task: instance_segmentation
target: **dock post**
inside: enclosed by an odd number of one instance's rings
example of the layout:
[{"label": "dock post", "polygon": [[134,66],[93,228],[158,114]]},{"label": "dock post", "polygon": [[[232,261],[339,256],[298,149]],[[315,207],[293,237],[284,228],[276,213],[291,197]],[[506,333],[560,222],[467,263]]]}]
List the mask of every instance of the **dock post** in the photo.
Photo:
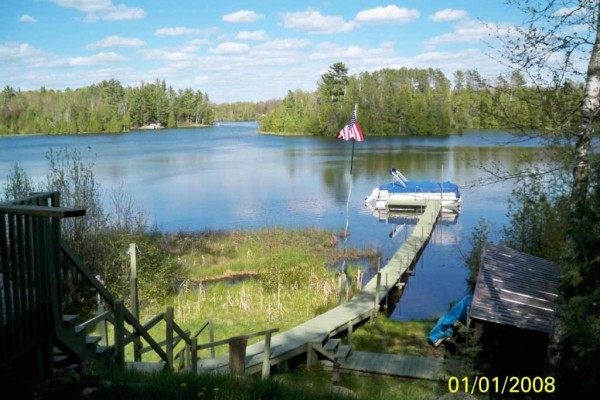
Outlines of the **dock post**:
[{"label": "dock post", "polygon": [[263,357],[262,374],[262,379],[266,379],[269,378],[270,374],[270,370],[271,366],[270,367],[271,341],[271,331],[268,331],[265,336],[264,349]]},{"label": "dock post", "polygon": [[243,375],[245,372],[245,362],[247,342],[249,340],[244,336],[240,336],[236,337],[232,337],[229,342],[229,357],[230,371],[235,375]]},{"label": "dock post", "polygon": [[380,293],[381,279],[381,272],[377,272],[376,285],[376,290],[375,294],[373,311],[374,315],[374,319],[376,319],[378,311],[379,311]]}]

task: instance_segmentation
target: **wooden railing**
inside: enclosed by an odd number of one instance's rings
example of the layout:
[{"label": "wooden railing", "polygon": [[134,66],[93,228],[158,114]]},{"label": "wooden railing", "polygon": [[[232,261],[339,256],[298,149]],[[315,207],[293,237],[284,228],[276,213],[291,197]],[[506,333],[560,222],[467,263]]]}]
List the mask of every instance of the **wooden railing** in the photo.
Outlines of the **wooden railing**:
[{"label": "wooden railing", "polygon": [[61,320],[61,314],[59,297],[62,290],[59,265],[60,227],[60,219],[86,215],[83,208],[59,208],[59,193],[41,193],[33,196],[10,202],[0,203],[0,366],[7,365],[24,355],[29,354],[37,358],[37,373],[44,374],[52,367],[52,361],[49,356],[55,324]]},{"label": "wooden railing", "polygon": [[[115,298],[98,278],[85,267],[82,261],[61,238],[61,219],[86,215],[83,208],[61,208],[59,193],[39,193],[26,198],[0,204],[0,366],[8,365],[22,355],[34,349],[37,355],[40,374],[52,370],[52,348],[59,342],[81,358],[97,357],[96,351],[90,352],[85,335],[100,328],[101,336],[102,356],[120,366],[125,364],[126,346],[133,345],[133,362],[141,362],[144,354],[153,352],[152,361],[162,362],[167,370],[186,369],[196,373],[198,366],[198,352],[210,348],[210,357],[215,359],[215,348],[229,343],[231,372],[244,373],[245,346],[248,340],[260,336],[265,336],[263,368],[263,377],[269,376],[270,342],[271,335],[276,329],[215,341],[212,321],[208,321],[193,334],[184,330],[175,322],[173,307],[167,307],[166,311],[150,319],[143,325],[124,305],[123,300]],[[99,301],[98,310],[85,321],[76,321],[77,316],[65,313],[69,291],[84,286],[92,290]],[[149,332],[164,321],[165,325],[165,339],[159,342]],[[208,342],[198,345],[198,336],[208,328]],[[112,325],[113,340],[110,345],[108,324]]]}]

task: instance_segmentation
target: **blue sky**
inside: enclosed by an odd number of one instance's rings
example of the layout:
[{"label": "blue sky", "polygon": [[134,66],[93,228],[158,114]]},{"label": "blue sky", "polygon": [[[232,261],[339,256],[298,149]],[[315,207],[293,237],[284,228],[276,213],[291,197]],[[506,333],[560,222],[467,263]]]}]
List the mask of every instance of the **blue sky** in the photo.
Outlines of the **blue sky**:
[{"label": "blue sky", "polygon": [[495,42],[490,35],[490,26],[504,32],[523,19],[521,14],[500,0],[471,0],[335,1],[263,0],[259,1],[201,0],[0,0],[0,88],[9,85],[26,90],[44,87],[56,89],[75,88],[113,78],[125,85],[139,85],[140,81],[163,79],[176,89],[190,87],[207,92],[213,102],[253,101],[281,98],[291,89],[314,90],[319,77],[335,62],[345,62],[351,75],[383,68],[439,68],[450,78],[457,69],[477,68],[482,75],[491,77],[507,69],[491,56],[497,52],[489,45]]}]

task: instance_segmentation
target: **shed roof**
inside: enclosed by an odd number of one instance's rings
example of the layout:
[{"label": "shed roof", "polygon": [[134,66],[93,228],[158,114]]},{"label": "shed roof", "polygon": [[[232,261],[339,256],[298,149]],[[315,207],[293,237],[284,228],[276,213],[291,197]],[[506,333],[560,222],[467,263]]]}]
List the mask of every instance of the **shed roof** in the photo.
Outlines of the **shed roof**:
[{"label": "shed roof", "polygon": [[550,261],[515,250],[505,246],[486,243],[484,248],[482,264],[477,279],[472,305],[470,311],[470,318],[526,329],[549,333],[552,329],[555,307],[560,279],[560,270],[557,265]]}]

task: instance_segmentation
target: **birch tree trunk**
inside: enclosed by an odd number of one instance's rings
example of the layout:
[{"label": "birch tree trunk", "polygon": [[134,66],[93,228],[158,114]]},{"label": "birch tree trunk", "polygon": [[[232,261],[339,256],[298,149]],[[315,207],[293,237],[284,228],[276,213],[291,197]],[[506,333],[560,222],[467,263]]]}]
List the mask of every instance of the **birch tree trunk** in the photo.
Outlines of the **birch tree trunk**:
[{"label": "birch tree trunk", "polygon": [[600,90],[600,1],[596,10],[597,14],[596,23],[596,35],[587,71],[585,91],[581,113],[581,120],[575,148],[575,163],[573,171],[573,184],[571,194],[571,206],[570,213],[572,218],[580,213],[585,205],[588,190],[590,170],[589,159],[591,147],[591,139],[594,119],[600,108],[599,94]]}]

